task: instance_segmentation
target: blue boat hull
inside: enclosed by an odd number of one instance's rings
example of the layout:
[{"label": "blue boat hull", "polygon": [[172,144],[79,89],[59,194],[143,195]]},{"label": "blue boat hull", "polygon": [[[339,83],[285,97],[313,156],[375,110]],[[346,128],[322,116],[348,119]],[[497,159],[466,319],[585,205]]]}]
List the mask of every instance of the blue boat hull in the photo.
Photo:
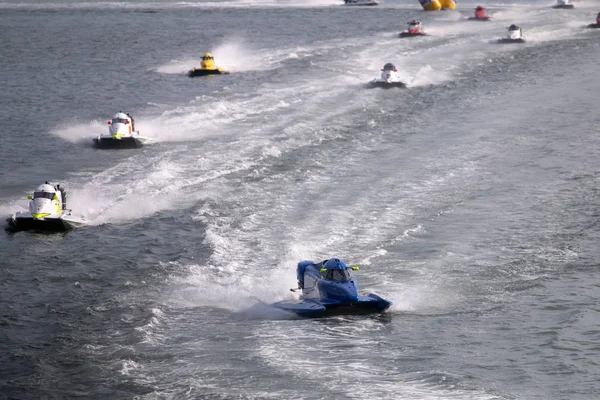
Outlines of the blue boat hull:
[{"label": "blue boat hull", "polygon": [[383,312],[389,308],[392,303],[372,293],[366,296],[359,296],[357,301],[352,303],[328,302],[309,299],[302,301],[284,301],[273,304],[274,307],[297,314],[299,316],[309,318],[313,318],[337,315],[363,315]]}]

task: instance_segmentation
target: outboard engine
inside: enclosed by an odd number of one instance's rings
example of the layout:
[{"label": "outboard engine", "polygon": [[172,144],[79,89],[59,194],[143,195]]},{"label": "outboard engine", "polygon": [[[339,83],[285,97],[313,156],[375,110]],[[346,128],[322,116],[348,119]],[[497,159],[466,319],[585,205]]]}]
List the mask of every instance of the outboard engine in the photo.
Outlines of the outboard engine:
[{"label": "outboard engine", "polygon": [[66,210],[67,196],[66,189],[60,187],[60,185],[57,185],[56,188],[60,193],[61,196],[62,210]]},{"label": "outboard engine", "polygon": [[302,261],[298,263],[297,268],[297,274],[298,288],[303,290],[304,286],[304,276],[306,268],[311,265],[315,265],[313,261]]}]

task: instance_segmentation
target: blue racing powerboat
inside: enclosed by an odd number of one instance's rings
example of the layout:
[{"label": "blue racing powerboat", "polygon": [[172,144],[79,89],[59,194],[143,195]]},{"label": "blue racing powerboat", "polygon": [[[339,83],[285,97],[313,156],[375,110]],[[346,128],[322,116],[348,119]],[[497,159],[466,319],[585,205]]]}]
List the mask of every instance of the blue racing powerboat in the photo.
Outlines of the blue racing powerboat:
[{"label": "blue racing powerboat", "polygon": [[349,267],[342,261],[336,258],[332,258],[318,263],[311,261],[303,261],[298,263],[297,269],[298,289],[291,289],[295,292],[301,290],[301,299],[294,301],[290,300],[278,302],[272,305],[278,308],[295,313],[303,317],[318,317],[339,314],[360,314],[379,313],[388,309],[392,303],[372,293],[362,297],[358,293],[359,285],[357,280],[352,277],[351,271],[359,268],[355,266]]}]

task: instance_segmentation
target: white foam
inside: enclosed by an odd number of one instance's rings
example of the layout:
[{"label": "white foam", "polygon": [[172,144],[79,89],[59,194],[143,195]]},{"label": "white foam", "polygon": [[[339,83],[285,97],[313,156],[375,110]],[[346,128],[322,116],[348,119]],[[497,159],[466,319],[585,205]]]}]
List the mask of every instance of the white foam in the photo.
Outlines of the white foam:
[{"label": "white foam", "polygon": [[430,85],[436,85],[451,80],[452,78],[449,73],[440,70],[436,70],[430,65],[426,65],[419,69],[419,70],[412,79],[409,84],[409,86],[414,87]]},{"label": "white foam", "polygon": [[[254,271],[250,274],[239,273],[248,268],[238,260],[230,259],[231,252],[226,254],[217,252],[211,257],[210,264],[187,266],[190,272],[189,276],[173,278],[171,284],[173,290],[166,301],[174,307],[210,307],[229,310],[235,312],[240,312],[248,309],[255,305],[266,304],[289,297],[291,293],[288,289],[296,286],[295,275],[282,273],[280,269],[259,271]],[[210,242],[218,245],[221,250],[226,249],[229,244],[227,240],[211,235]],[[276,311],[266,308],[267,312]],[[212,264],[219,260],[223,260],[216,264]]]},{"label": "white foam", "polygon": [[167,64],[161,65],[154,68],[158,73],[169,74],[184,74],[188,72],[191,68],[199,66],[200,61],[199,60],[202,56],[201,54],[196,58],[176,59],[172,60]]},{"label": "white foam", "polygon": [[132,375],[133,372],[140,369],[141,368],[140,364],[132,360],[125,360],[121,362],[120,374],[125,375]]},{"label": "white foam", "polygon": [[109,129],[106,121],[94,120],[84,123],[73,121],[64,121],[50,131],[51,134],[61,138],[71,143],[87,144],[92,145],[92,138],[96,137],[101,134],[107,134]]},{"label": "white foam", "polygon": [[184,74],[192,68],[200,66],[202,55],[206,52],[210,52],[214,57],[216,66],[227,70],[232,73],[236,73],[255,70],[265,70],[273,67],[270,64],[261,53],[256,51],[250,47],[241,39],[230,38],[227,42],[217,46],[213,49],[206,49],[200,50],[199,54],[194,58],[187,56],[180,59],[171,60],[168,64],[164,64],[154,68],[157,72],[167,74]]}]

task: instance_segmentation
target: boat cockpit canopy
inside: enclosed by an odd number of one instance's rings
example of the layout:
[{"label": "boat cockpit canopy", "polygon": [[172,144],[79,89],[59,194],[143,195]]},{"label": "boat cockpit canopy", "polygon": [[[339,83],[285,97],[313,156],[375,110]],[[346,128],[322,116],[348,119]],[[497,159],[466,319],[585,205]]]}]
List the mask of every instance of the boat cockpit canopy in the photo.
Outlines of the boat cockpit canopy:
[{"label": "boat cockpit canopy", "polygon": [[325,274],[325,279],[338,282],[346,282],[352,279],[351,272],[347,269],[328,269]]},{"label": "boat cockpit canopy", "polygon": [[39,198],[46,198],[51,200],[54,198],[55,194],[55,192],[51,192],[37,191],[36,193],[35,191],[33,197],[34,199]]}]

